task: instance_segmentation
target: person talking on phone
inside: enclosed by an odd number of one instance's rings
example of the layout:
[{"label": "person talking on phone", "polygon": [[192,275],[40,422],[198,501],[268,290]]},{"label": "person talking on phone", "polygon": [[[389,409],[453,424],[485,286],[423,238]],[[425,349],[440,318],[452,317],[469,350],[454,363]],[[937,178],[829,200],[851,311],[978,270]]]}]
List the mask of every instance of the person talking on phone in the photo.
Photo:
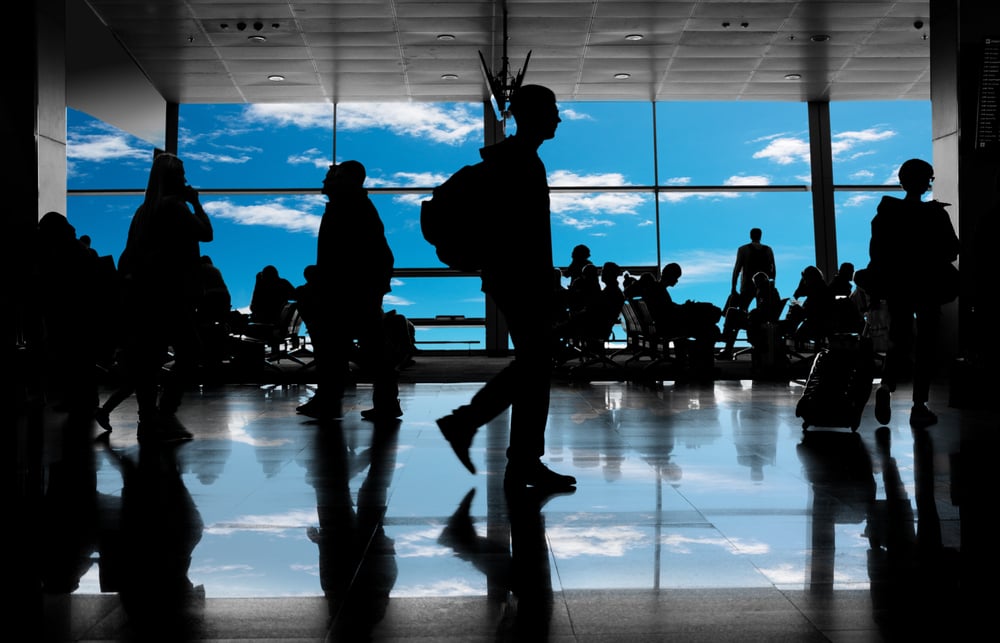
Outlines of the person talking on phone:
[{"label": "person talking on phone", "polygon": [[[135,387],[139,417],[138,436],[140,440],[176,441],[192,438],[175,416],[201,351],[196,312],[200,292],[201,243],[213,241],[213,227],[200,202],[198,191],[187,184],[183,162],[174,154],[162,152],[154,156],[143,203],[137,209],[131,222],[125,248],[119,259],[119,271],[123,280],[123,292],[126,366]],[[168,375],[162,369],[168,350],[173,352],[173,364]]]}]

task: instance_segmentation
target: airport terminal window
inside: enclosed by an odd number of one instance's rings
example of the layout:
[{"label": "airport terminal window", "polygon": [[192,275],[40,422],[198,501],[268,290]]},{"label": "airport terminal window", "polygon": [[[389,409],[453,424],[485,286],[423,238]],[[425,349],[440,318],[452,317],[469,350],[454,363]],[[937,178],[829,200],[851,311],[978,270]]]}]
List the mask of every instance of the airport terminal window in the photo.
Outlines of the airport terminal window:
[{"label": "airport terminal window", "polygon": [[333,145],[333,107],[329,104],[308,104],[216,105],[186,104],[180,106],[178,153],[184,160],[191,184],[223,188],[319,188],[331,160]]},{"label": "airport terminal window", "polygon": [[[840,186],[834,194],[836,218],[837,263],[850,262],[860,269],[868,263],[868,242],[870,238],[870,223],[880,199],[887,194],[900,196],[897,173],[899,166],[908,158],[922,158],[932,162],[931,111],[930,101],[896,101],[892,102],[855,102],[831,103],[830,114],[835,185]],[[851,190],[845,186],[863,186],[870,188]]]},{"label": "airport terminal window", "polygon": [[[930,101],[894,101],[888,102],[849,101],[830,103],[831,142],[833,150],[833,178],[836,185],[898,186],[896,174],[899,166],[908,158],[932,159],[932,124]],[[850,198],[840,193],[838,203]]]},{"label": "airport terminal window", "polygon": [[[791,294],[801,268],[815,261],[809,182],[807,110],[804,103],[656,103],[656,133],[650,103],[560,103],[563,121],[556,137],[540,149],[552,183],[553,249],[556,265],[565,265],[574,244],[589,244],[595,262],[613,260],[623,265],[656,267],[677,260],[686,270],[675,297],[724,301],[736,248],[746,241],[750,226],[759,225],[778,256],[779,290]],[[302,269],[315,258],[316,231],[326,200],[317,191],[335,150],[338,159],[357,158],[367,165],[372,196],[383,217],[399,270],[414,270],[419,276],[400,279],[388,303],[410,317],[449,315],[483,316],[483,302],[477,279],[428,274],[423,269],[443,268],[419,233],[419,203],[433,187],[460,166],[476,160],[483,141],[481,104],[428,104],[407,112],[407,106],[338,105],[335,141],[332,105],[273,106],[183,105],[180,110],[180,154],[186,161],[190,183],[203,190],[203,201],[216,226],[216,240],[204,248],[227,277],[236,307],[248,307],[255,272],[269,262],[294,283],[302,282]],[[931,158],[930,102],[831,103],[839,260],[866,263],[870,218],[886,184],[893,185],[895,168],[908,157]],[[128,224],[145,187],[153,146],[81,113],[68,109],[68,215],[80,234],[90,234],[98,251],[117,256],[123,247]],[[658,188],[654,188],[653,137],[658,141]],[[759,190],[761,186],[791,186],[791,191]],[[109,190],[109,194],[72,193],[81,190]],[[459,330],[444,328],[431,331],[436,336]],[[706,189],[684,191],[686,185]]]},{"label": "airport terminal window", "polygon": [[661,201],[662,264],[675,261],[681,265],[684,274],[672,293],[675,301],[693,300],[710,301],[721,307],[730,291],[731,279],[737,248],[749,241],[749,229],[759,226],[763,232],[762,242],[771,246],[775,254],[777,273],[776,285],[781,295],[790,297],[796,288],[802,268],[815,263],[815,256],[810,194],[803,192],[669,193]]},{"label": "airport terminal window", "polygon": [[806,103],[742,102],[661,102],[656,105],[656,119],[659,183],[664,186],[775,185],[806,184],[809,180],[809,148],[808,111]]}]

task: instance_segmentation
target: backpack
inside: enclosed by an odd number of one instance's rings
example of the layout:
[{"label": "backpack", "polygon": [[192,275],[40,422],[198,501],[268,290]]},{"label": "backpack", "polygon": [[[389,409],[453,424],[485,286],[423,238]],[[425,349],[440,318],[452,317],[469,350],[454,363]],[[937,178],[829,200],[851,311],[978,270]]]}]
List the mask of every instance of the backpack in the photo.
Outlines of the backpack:
[{"label": "backpack", "polygon": [[488,191],[488,172],[484,162],[463,166],[443,183],[433,190],[432,197],[422,202],[420,217],[421,231],[425,239],[435,247],[438,259],[447,266],[461,271],[472,272],[482,270],[483,240],[488,238],[484,233],[484,217],[482,211],[487,207]]}]

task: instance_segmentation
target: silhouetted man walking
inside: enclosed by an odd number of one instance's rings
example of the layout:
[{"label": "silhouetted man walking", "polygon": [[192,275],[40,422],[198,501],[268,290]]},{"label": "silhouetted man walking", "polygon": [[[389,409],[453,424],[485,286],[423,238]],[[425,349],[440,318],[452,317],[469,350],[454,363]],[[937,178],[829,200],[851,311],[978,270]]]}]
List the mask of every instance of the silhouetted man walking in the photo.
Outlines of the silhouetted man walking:
[{"label": "silhouetted man walking", "polygon": [[508,139],[479,151],[500,191],[484,202],[482,215],[487,222],[483,249],[482,290],[493,298],[507,322],[516,358],[481,389],[471,401],[436,422],[462,463],[474,474],[476,470],[469,456],[469,448],[478,428],[511,406],[510,435],[505,483],[509,487],[532,486],[552,490],[572,488],[576,478],[551,471],[541,461],[549,405],[553,342],[551,275],[554,269],[552,249],[548,187],[545,168],[537,152],[543,141],[553,138],[560,119],[554,93],[541,85],[526,85],[517,90],[511,99],[509,109],[517,124],[516,133]]}]

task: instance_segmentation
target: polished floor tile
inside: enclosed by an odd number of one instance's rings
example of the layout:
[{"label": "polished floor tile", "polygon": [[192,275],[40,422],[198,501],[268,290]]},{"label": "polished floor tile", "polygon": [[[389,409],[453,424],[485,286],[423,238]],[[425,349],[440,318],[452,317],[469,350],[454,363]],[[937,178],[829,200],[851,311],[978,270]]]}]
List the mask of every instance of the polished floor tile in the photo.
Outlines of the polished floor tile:
[{"label": "polished floor tile", "polygon": [[[383,425],[363,421],[358,413],[371,399],[364,385],[350,395],[343,420],[318,424],[294,412],[313,392],[308,386],[226,386],[190,392],[178,416],[195,439],[171,446],[137,442],[134,399],[114,410],[112,433],[86,443],[59,433],[62,417],[48,413],[47,477],[44,544],[48,557],[44,620],[47,640],[141,640],[168,632],[171,640],[575,641],[886,640],[953,617],[961,587],[962,512],[973,507],[978,476],[957,476],[967,440],[995,446],[995,417],[937,404],[941,422],[927,429],[910,429],[905,387],[895,395],[892,423],[880,429],[869,409],[859,430],[803,428],[794,411],[802,384],[731,380],[703,387],[619,382],[554,383],[545,460],[555,470],[577,476],[576,493],[547,498],[503,492],[508,413],[481,429],[470,452],[479,472],[470,476],[441,437],[433,420],[473,396],[477,383],[407,384],[401,390],[402,421]],[[918,609],[933,594],[935,619]]]}]

